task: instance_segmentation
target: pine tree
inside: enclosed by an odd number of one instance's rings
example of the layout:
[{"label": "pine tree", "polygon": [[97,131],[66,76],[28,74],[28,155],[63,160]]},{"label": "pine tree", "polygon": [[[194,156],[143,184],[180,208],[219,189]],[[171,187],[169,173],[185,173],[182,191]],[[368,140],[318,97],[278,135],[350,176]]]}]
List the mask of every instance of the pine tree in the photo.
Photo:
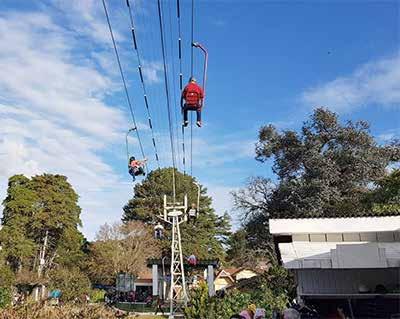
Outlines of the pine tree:
[{"label": "pine tree", "polygon": [[80,218],[80,208],[77,203],[79,197],[68,182],[66,177],[59,175],[43,174],[30,179],[22,175],[12,176],[9,180],[7,196],[3,202],[4,208],[2,222],[2,228],[0,232],[0,240],[5,258],[15,272],[31,273],[35,272],[40,276],[56,265],[72,265],[79,261],[83,255],[82,248],[84,241],[83,235],[79,232],[78,227],[81,223]]},{"label": "pine tree", "polygon": [[[229,216],[224,214],[222,217],[217,216],[214,210],[211,206],[212,200],[207,194],[207,189],[200,185],[201,191],[199,212],[199,216],[196,221],[182,224],[182,234],[183,252],[186,256],[193,254],[202,259],[224,258],[224,254],[223,243],[230,229]],[[153,225],[159,221],[157,217],[163,211],[163,195],[166,194],[170,202],[173,194],[172,185],[172,168],[165,168],[151,172],[143,182],[135,186],[134,193],[134,197],[124,206],[124,214],[122,220],[125,222],[134,220],[138,220]],[[187,194],[189,205],[192,203],[197,203],[197,188],[195,184],[196,180],[190,176],[175,171],[176,183],[176,195],[177,201],[182,201],[185,194]],[[170,244],[167,238],[162,243],[165,252],[167,252]]]}]

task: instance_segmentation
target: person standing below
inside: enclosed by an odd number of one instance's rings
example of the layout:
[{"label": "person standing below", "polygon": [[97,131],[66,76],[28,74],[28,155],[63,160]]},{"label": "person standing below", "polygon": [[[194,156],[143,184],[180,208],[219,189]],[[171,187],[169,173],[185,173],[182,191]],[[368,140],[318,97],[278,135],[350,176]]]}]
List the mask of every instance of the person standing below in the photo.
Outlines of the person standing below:
[{"label": "person standing below", "polygon": [[239,315],[244,319],[253,319],[256,311],[256,306],[253,304],[252,304],[248,306],[248,308],[242,311],[241,311]]},{"label": "person standing below", "polygon": [[198,127],[202,127],[201,116],[201,110],[203,105],[204,93],[203,89],[196,83],[196,79],[193,77],[191,77],[188,83],[182,92],[181,99],[181,106],[183,113],[184,118],[183,125],[185,127],[189,124],[188,117],[188,111],[196,111],[197,117],[197,121],[196,123]]},{"label": "person standing below", "polygon": [[299,319],[301,318],[300,314],[297,310],[293,309],[286,309],[283,313],[283,318],[286,319]]}]

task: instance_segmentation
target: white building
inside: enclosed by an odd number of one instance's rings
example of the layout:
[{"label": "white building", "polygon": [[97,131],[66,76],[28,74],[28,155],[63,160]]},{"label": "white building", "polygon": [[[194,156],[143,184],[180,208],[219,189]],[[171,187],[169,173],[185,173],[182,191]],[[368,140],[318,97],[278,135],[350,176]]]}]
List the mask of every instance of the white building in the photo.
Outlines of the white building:
[{"label": "white building", "polygon": [[293,271],[297,282],[297,290],[298,296],[317,305],[325,304],[344,303],[351,318],[363,318],[374,314],[389,318],[396,313],[400,313],[400,216],[385,217],[326,218],[294,219],[270,219],[270,231],[273,235],[279,257],[284,267]]}]

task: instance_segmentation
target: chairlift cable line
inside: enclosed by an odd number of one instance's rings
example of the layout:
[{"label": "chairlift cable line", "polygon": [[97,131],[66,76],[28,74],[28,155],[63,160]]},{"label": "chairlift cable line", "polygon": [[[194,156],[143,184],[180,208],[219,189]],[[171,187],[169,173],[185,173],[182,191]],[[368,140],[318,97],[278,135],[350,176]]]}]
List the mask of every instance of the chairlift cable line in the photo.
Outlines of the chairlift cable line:
[{"label": "chairlift cable line", "polygon": [[[175,121],[174,126],[176,138],[177,159],[178,159],[177,163],[178,171],[180,166],[181,161],[181,157],[179,145],[179,137],[178,122],[177,101],[176,89],[177,89],[176,83],[175,70],[175,62],[176,62],[174,54],[173,36],[172,19],[172,10],[171,5],[172,1],[168,1],[169,17],[169,25],[170,39],[170,43],[171,47],[170,48],[170,52],[171,62],[169,63],[172,67],[172,72],[171,79],[172,77],[173,100],[175,107],[173,108],[174,112]],[[168,54],[167,56],[167,62],[168,60]]]},{"label": "chairlift cable line", "polygon": [[194,49],[193,45],[194,41],[194,0],[192,0],[191,3],[191,75],[193,78],[194,70]]},{"label": "chairlift cable line", "polygon": [[138,64],[138,70],[140,78],[143,91],[144,101],[147,113],[148,119],[148,124],[150,128],[152,136],[152,142],[155,154],[155,158],[159,169],[160,169],[160,164],[154,131],[152,118],[150,110],[148,98],[146,86],[143,76],[143,73],[140,53],[138,48],[137,39],[135,32],[135,26],[132,11],[131,5],[129,0],[125,0],[128,8],[130,20],[133,45],[135,50],[137,58]]},{"label": "chairlift cable line", "polygon": [[[178,46],[179,68],[179,82],[180,92],[182,92],[183,88],[183,83],[182,62],[182,41],[181,28],[180,7],[180,0],[177,0],[177,8],[178,30]],[[184,126],[182,126],[182,156],[183,172],[185,176],[186,174],[186,160],[185,139],[185,133]]]},{"label": "chairlift cable line", "polygon": [[[194,39],[194,0],[192,0],[191,3],[191,54],[191,77],[193,77],[194,71],[194,45],[193,47]],[[190,175],[193,176],[193,113],[192,111],[190,115],[191,119],[190,140]]]},{"label": "chairlift cable line", "polygon": [[[131,116],[133,122],[137,137],[141,153],[144,159],[145,158],[146,158],[142,142],[140,136],[139,131],[136,120],[135,115],[131,101],[126,82],[119,55],[111,24],[106,4],[105,0],[102,0],[102,2],[110,34],[114,49],[115,54],[124,88],[125,93]],[[145,165],[146,171],[148,174],[148,170],[146,162]]]},{"label": "chairlift cable line", "polygon": [[175,174],[176,165],[175,160],[175,151],[173,137],[173,129],[171,111],[169,93],[168,80],[166,62],[164,35],[163,22],[161,8],[161,4],[160,0],[157,0],[158,10],[159,21],[160,33],[161,44],[163,60],[164,80],[165,86],[165,90],[167,102],[168,117],[169,129],[170,140],[172,160],[173,166],[172,180],[173,184],[173,201],[175,206],[176,201],[176,197]]}]

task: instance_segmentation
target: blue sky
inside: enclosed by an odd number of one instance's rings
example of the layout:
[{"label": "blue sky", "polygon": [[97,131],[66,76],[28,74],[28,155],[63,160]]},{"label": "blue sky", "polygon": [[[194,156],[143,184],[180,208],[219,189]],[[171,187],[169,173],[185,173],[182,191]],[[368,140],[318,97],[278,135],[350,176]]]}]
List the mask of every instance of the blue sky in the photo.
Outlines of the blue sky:
[{"label": "blue sky", "polygon": [[[260,175],[273,177],[269,163],[261,164],[254,161],[254,147],[259,126],[273,122],[279,129],[298,129],[316,106],[325,106],[339,113],[343,120],[365,119],[371,123],[371,131],[381,144],[400,135],[400,1],[202,1],[196,0],[195,39],[209,49],[209,62],[206,105],[204,111],[204,128],[194,128],[193,173],[214,198],[214,205],[218,213],[231,209],[230,191],[243,187],[249,176]],[[8,177],[15,173],[34,174],[49,172],[66,174],[81,197],[83,232],[91,239],[101,223],[119,221],[123,206],[132,194],[132,185],[126,171],[125,132],[131,125],[101,2],[96,0],[42,1],[4,0],[0,4],[0,196],[4,197]],[[171,165],[166,107],[156,1],[131,1],[156,138],[162,165]],[[150,168],[156,167],[138,73],[135,53],[132,49],[128,11],[124,0],[107,1],[121,57]],[[163,5],[166,36],[171,104],[178,113],[173,115],[179,169],[182,169],[179,109],[176,1],[165,1]],[[187,80],[190,70],[190,1],[182,0],[183,75]],[[201,80],[202,58],[200,52],[195,52],[195,76]],[[137,140],[131,139],[131,148],[138,153]]]}]

